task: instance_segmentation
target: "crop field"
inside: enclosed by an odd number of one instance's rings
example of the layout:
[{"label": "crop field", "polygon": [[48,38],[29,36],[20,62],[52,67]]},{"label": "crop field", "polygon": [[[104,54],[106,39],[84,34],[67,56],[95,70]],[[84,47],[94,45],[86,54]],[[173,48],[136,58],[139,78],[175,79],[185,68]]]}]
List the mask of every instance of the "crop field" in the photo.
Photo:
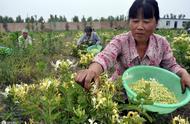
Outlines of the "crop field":
[{"label": "crop field", "polygon": [[[19,123],[62,124],[142,124],[146,123],[161,124],[189,124],[190,120],[190,103],[180,108],[169,114],[165,114],[161,115],[156,113],[149,112],[141,108],[143,103],[134,104],[126,102],[123,98],[123,92],[122,81],[119,79],[113,83],[109,79],[112,69],[107,73],[101,74],[100,79],[101,85],[97,88],[94,84],[88,93],[79,85],[74,81],[74,77],[77,71],[81,69],[87,68],[94,56],[93,54],[87,52],[85,46],[77,49],[76,42],[79,39],[83,32],[79,31],[65,31],[61,32],[29,32],[29,35],[32,37],[33,45],[24,49],[19,49],[17,39],[21,32],[0,32],[0,46],[10,48],[7,50],[0,50],[0,122]],[[158,30],[155,32],[166,37],[170,43],[175,57],[178,63],[190,72],[190,35],[183,30]],[[96,30],[102,41],[102,46],[105,47],[106,45],[115,35],[127,32],[126,30]]]}]

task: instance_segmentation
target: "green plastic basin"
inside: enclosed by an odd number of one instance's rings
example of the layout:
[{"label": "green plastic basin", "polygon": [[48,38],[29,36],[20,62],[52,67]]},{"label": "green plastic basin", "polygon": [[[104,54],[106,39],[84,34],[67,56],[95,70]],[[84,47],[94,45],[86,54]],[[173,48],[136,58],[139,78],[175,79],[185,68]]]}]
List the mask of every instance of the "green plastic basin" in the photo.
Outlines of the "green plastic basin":
[{"label": "green plastic basin", "polygon": [[13,51],[13,49],[11,48],[0,46],[0,55],[11,55]]},{"label": "green plastic basin", "polygon": [[178,101],[178,103],[174,104],[167,104],[155,103],[151,105],[143,105],[143,108],[148,111],[154,112],[158,112],[159,114],[163,114],[170,113],[174,111],[178,108],[183,106],[189,102],[190,100],[190,92],[189,88],[186,88],[186,91],[183,95],[182,92],[180,81],[180,78],[175,74],[165,69],[153,66],[139,65],[140,66],[135,66],[128,69],[123,73],[122,78],[123,85],[127,93],[129,100],[135,100],[135,99],[137,95],[134,91],[132,91],[128,85],[129,84],[133,83],[143,78],[146,80],[150,80],[148,79],[152,78],[156,79],[159,83],[161,83],[171,91],[174,92],[175,95]]},{"label": "green plastic basin", "polygon": [[95,54],[99,53],[102,49],[102,46],[100,45],[91,45],[93,46],[89,46],[87,49],[88,52]]}]

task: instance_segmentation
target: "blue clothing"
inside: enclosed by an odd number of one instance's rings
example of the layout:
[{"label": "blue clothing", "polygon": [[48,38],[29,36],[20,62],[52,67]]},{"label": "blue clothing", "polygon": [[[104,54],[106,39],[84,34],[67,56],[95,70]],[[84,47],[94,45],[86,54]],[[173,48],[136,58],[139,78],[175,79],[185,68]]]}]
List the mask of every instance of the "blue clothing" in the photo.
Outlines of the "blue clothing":
[{"label": "blue clothing", "polygon": [[92,32],[91,35],[92,36],[87,36],[86,33],[77,41],[77,45],[80,45],[84,43],[87,44],[91,44],[92,45],[96,44],[100,44],[101,42],[100,38],[97,34],[96,32]]}]

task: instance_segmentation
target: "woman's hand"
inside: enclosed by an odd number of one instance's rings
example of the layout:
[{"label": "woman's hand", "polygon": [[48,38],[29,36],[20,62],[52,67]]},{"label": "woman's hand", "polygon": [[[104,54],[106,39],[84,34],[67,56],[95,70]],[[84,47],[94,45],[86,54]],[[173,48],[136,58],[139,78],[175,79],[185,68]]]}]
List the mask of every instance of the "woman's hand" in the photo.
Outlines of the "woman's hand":
[{"label": "woman's hand", "polygon": [[181,77],[182,91],[183,94],[185,91],[186,86],[188,86],[190,89],[190,75],[187,73],[183,74],[182,73]]},{"label": "woman's hand", "polygon": [[97,73],[89,69],[84,69],[86,70],[80,70],[77,74],[75,78],[75,81],[87,90],[89,90],[91,87],[91,82],[96,80],[96,79],[98,75],[96,74]]},{"label": "woman's hand", "polygon": [[97,63],[92,63],[89,67],[89,69],[80,70],[75,77],[75,81],[87,90],[88,90],[90,89],[92,84],[91,83],[93,80],[96,84],[100,82],[98,82],[98,77],[103,71],[103,69],[101,65]]},{"label": "woman's hand", "polygon": [[190,76],[188,72],[184,69],[183,69],[179,71],[178,74],[181,78],[182,94],[183,92],[184,94],[186,86],[190,88]]}]

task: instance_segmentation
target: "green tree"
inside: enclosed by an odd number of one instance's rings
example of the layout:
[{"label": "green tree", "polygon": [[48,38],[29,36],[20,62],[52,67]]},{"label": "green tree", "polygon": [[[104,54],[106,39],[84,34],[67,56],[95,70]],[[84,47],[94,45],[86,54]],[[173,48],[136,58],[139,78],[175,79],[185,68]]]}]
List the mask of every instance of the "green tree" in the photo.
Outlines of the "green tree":
[{"label": "green tree", "polygon": [[178,17],[178,19],[181,19],[183,15],[184,14],[179,14]]},{"label": "green tree", "polygon": [[99,20],[100,19],[95,19],[92,21],[98,22]]},{"label": "green tree", "polygon": [[64,15],[63,20],[63,22],[67,22],[67,19]]},{"label": "green tree", "polygon": [[16,23],[23,23],[24,21],[19,14],[16,18]]},{"label": "green tree", "polygon": [[[86,27],[87,24],[86,20],[87,19],[83,16],[81,20],[81,22],[82,22],[84,27]],[[79,24],[77,27],[77,30],[79,30]]]},{"label": "green tree", "polygon": [[3,16],[0,16],[0,23],[3,23]]},{"label": "green tree", "polygon": [[7,22],[10,23],[14,23],[14,19],[12,17],[8,17],[8,18]]},{"label": "green tree", "polygon": [[54,22],[59,22],[59,19],[56,14],[54,17]]},{"label": "green tree", "polygon": [[51,13],[50,15],[50,19],[49,17],[48,22],[54,22],[54,17]]},{"label": "green tree", "polygon": [[100,20],[101,22],[106,21],[107,21],[107,19],[103,17],[101,17]]},{"label": "green tree", "polygon": [[78,16],[74,16],[72,19],[73,22],[79,22],[79,20]]},{"label": "green tree", "polygon": [[93,21],[92,17],[88,17],[87,20],[87,22],[92,22]]},{"label": "green tree", "polygon": [[108,21],[114,21],[114,17],[112,16],[108,16]]},{"label": "green tree", "polygon": [[28,23],[30,23],[30,17],[26,17],[28,18],[25,18],[25,22]]},{"label": "green tree", "polygon": [[107,21],[108,20],[110,24],[110,27],[114,27],[113,26],[114,17],[112,16],[108,16],[108,17]]},{"label": "green tree", "polygon": [[40,23],[44,23],[45,22],[42,16],[38,19],[39,24]]},{"label": "green tree", "polygon": [[63,17],[61,16],[59,16],[59,22],[63,22]]},{"label": "green tree", "polygon": [[120,15],[120,20],[118,21],[124,21],[125,20],[125,16],[124,15]]},{"label": "green tree", "polygon": [[186,16],[184,13],[182,17],[184,19]]},{"label": "green tree", "polygon": [[59,22],[67,22],[67,20],[65,16],[63,17],[64,16],[59,16]]},{"label": "green tree", "polygon": [[117,21],[121,21],[120,20],[119,16],[116,16],[115,20]]},{"label": "green tree", "polygon": [[34,17],[32,16],[31,15],[30,22],[32,23],[36,22],[35,21]]},{"label": "green tree", "polygon": [[81,22],[86,22],[86,18],[83,16],[81,20]]},{"label": "green tree", "polygon": [[45,27],[44,25],[45,21],[42,16],[38,19],[38,21],[40,24],[40,30],[43,31]]},{"label": "green tree", "polygon": [[8,23],[8,17],[6,16],[4,17],[3,18],[3,22]]},{"label": "green tree", "polygon": [[34,32],[34,26],[35,20],[33,16],[31,16],[30,21],[30,22],[32,25],[31,26],[33,27],[31,27]]}]

